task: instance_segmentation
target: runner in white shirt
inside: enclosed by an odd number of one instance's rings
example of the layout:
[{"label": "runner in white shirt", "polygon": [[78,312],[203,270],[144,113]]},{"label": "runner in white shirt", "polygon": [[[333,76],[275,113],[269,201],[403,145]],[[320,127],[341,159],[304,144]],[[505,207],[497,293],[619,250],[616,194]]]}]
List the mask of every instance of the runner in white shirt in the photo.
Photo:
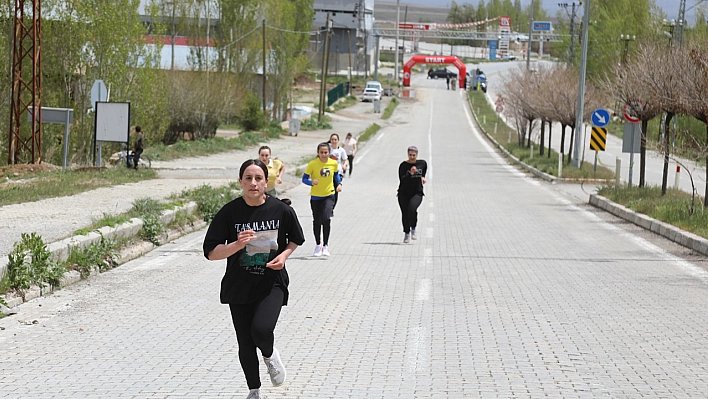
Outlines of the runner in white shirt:
[{"label": "runner in white shirt", "polygon": [[[330,158],[336,160],[338,164],[338,168],[340,176],[343,179],[346,172],[349,166],[349,164],[346,152],[343,148],[339,147],[339,135],[335,133],[330,136]],[[337,204],[338,198],[338,192],[335,193],[333,211]]]},{"label": "runner in white shirt", "polygon": [[351,133],[348,133],[343,143],[343,147],[346,153],[348,162],[348,173],[350,177],[353,169],[354,157],[356,156],[357,148],[357,141],[353,137]]}]

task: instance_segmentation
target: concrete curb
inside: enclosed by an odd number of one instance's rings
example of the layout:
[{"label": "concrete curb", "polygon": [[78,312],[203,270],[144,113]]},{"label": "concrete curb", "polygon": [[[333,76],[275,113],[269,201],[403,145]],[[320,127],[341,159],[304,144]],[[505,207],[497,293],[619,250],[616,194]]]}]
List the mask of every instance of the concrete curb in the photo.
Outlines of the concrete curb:
[{"label": "concrete curb", "polygon": [[591,194],[589,198],[589,204],[643,228],[653,232],[678,244],[704,255],[708,255],[708,239],[699,236],[658,220],[652,218],[644,214],[638,213],[622,205],[616,203],[602,196],[595,194]]},{"label": "concrete curb", "polygon": [[[96,230],[84,235],[78,235],[48,244],[46,248],[50,251],[53,261],[62,262],[67,259],[74,248],[84,248],[91,244],[99,243],[103,237],[118,240],[138,236],[143,225],[143,220],[134,217],[130,221],[114,227],[107,226]],[[119,265],[139,257],[155,248],[154,244],[147,242],[142,242],[136,245],[124,248],[119,255],[116,263]],[[167,226],[180,214],[194,214],[198,209],[198,205],[194,202],[190,202],[182,206],[171,210],[164,210],[160,218],[163,225]],[[186,234],[203,228],[207,224],[202,219],[191,225],[168,231],[159,238],[160,243],[166,243]],[[25,299],[20,297],[10,298],[5,298],[7,303],[10,308],[54,291],[50,288],[42,289],[34,287],[25,292]],[[57,289],[73,284],[82,279],[80,273],[76,271],[67,271]],[[7,268],[7,259],[0,261],[0,276],[3,276]],[[92,275],[98,273],[92,271]]]},{"label": "concrete curb", "polygon": [[614,182],[614,180],[598,179],[581,179],[559,178],[539,170],[523,162],[508,151],[489,134],[480,125],[472,105],[469,100],[469,96],[466,96],[476,126],[487,138],[491,142],[496,146],[499,151],[509,158],[515,163],[527,171],[533,174],[537,177],[549,182],[552,184],[566,183],[580,183],[603,184],[609,184]]}]

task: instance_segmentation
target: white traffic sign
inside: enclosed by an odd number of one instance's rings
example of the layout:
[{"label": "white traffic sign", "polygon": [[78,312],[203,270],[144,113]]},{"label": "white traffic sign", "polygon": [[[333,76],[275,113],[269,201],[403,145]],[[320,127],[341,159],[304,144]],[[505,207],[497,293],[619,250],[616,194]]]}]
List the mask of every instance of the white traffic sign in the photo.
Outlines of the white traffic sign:
[{"label": "white traffic sign", "polygon": [[502,113],[504,109],[504,106],[502,104],[498,104],[496,107],[496,112],[498,113]]},{"label": "white traffic sign", "polygon": [[108,91],[105,84],[102,80],[96,80],[93,84],[91,91],[91,107],[95,109],[96,102],[103,102],[107,101],[108,97]]},{"label": "white traffic sign", "polygon": [[641,121],[639,117],[637,117],[637,111],[643,110],[645,104],[641,100],[637,99],[632,99],[627,102],[623,107],[623,113],[624,117],[627,121],[632,123],[636,123]]}]

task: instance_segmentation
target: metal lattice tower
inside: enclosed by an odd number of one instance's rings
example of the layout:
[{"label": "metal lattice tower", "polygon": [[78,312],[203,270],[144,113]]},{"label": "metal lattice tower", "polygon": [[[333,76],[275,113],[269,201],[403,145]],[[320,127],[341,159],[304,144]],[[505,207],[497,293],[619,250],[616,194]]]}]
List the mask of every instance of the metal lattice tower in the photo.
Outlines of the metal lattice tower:
[{"label": "metal lattice tower", "polygon": [[[41,93],[42,89],[41,80],[41,0],[15,0],[14,13],[14,34],[12,58],[12,85],[8,158],[8,164],[14,164],[22,162],[31,163],[41,163]],[[21,130],[21,118],[25,111],[33,115],[30,128]]]}]

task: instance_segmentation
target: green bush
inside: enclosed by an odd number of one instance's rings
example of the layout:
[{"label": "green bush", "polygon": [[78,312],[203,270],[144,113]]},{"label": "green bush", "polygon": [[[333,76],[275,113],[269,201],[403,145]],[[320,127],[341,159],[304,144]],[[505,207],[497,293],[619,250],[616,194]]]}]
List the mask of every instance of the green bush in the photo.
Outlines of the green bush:
[{"label": "green bush", "polygon": [[393,112],[399,103],[398,99],[396,97],[392,97],[391,100],[385,109],[383,115],[382,114],[382,119],[386,120],[392,116]]},{"label": "green bush", "polygon": [[165,208],[165,206],[157,200],[149,198],[141,198],[134,201],[134,203],[130,213],[142,219],[143,223],[143,226],[140,233],[141,237],[159,247],[159,236],[165,231],[165,227],[161,222],[160,217],[162,212]]},{"label": "green bush", "polygon": [[264,130],[269,138],[279,138],[281,134],[285,132],[285,129],[283,129],[280,123],[276,121],[270,121]]},{"label": "green bush", "polygon": [[67,267],[79,271],[82,277],[87,277],[94,269],[102,272],[113,268],[116,264],[114,260],[117,255],[116,249],[117,245],[115,241],[102,236],[100,242],[96,243],[92,243],[83,248],[73,248],[66,262]]},{"label": "green bush", "polygon": [[150,242],[156,246],[160,246],[159,237],[161,234],[165,232],[165,227],[162,223],[158,215],[152,214],[148,214],[143,216],[143,226],[141,230],[141,237],[146,240]]},{"label": "green bush", "polygon": [[205,184],[190,190],[184,190],[181,194],[181,196],[197,203],[199,212],[203,220],[207,222],[211,221],[219,210],[227,203],[234,199],[232,192],[234,189],[238,189],[238,185],[234,183],[226,187],[215,188],[209,185]]},{"label": "green bush", "polygon": [[316,116],[313,115],[309,118],[305,120],[301,123],[301,130],[306,131],[317,130],[321,130],[332,129],[332,125],[328,123],[331,119],[329,116],[324,115],[321,121],[318,121]]},{"label": "green bush", "polygon": [[66,269],[51,259],[51,254],[48,249],[41,236],[34,233],[28,234],[23,232],[21,236],[21,241],[15,243],[12,251],[8,256],[9,261],[7,271],[9,286],[18,291],[24,298],[24,290],[29,289],[33,284],[43,288],[49,285],[52,287],[58,287]]},{"label": "green bush", "polygon": [[259,99],[252,93],[248,92],[245,102],[245,105],[239,116],[239,121],[242,127],[247,131],[257,131],[262,129],[264,125],[264,116]]},{"label": "green bush", "polygon": [[359,136],[358,140],[359,142],[363,142],[368,140],[379,131],[381,127],[377,124],[373,123]]}]

